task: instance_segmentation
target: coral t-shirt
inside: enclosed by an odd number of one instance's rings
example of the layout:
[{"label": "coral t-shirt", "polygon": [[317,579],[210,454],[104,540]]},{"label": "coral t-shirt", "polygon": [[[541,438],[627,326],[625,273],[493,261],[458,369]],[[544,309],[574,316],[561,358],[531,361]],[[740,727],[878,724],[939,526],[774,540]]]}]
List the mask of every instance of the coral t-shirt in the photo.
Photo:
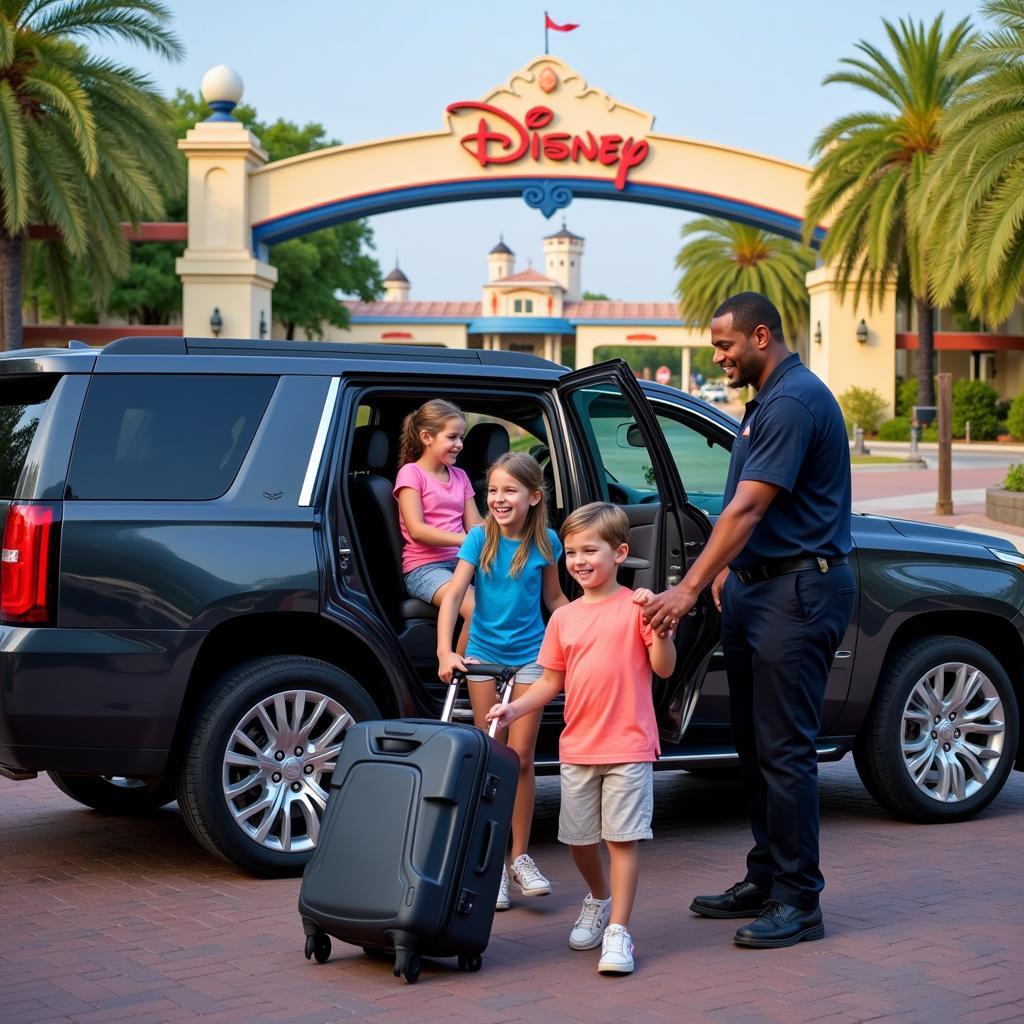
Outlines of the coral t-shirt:
[{"label": "coral t-shirt", "polygon": [[623,587],[601,601],[588,602],[578,599],[557,609],[551,616],[537,661],[545,668],[565,672],[565,727],[560,738],[560,761],[570,764],[617,764],[653,761],[661,754],[652,696],[652,672],[647,649],[654,642],[653,630],[643,622],[642,607],[633,603],[631,590]]},{"label": "coral t-shirt", "polygon": [[[431,527],[447,532],[465,534],[464,519],[465,503],[475,495],[466,472],[456,467],[448,467],[448,479],[445,483],[423,470],[414,463],[407,463],[399,469],[393,490],[396,501],[400,488],[410,487],[420,494],[424,522]],[[456,560],[459,546],[435,546],[414,541],[409,534],[403,519],[399,513],[400,529],[405,542],[402,553],[403,574],[425,564]]]}]

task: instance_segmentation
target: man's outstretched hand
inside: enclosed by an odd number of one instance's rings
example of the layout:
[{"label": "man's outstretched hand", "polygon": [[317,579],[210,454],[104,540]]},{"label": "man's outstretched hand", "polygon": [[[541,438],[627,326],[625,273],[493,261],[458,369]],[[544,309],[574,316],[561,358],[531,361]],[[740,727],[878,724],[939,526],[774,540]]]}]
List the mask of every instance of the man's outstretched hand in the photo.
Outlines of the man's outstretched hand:
[{"label": "man's outstretched hand", "polygon": [[696,603],[698,595],[690,593],[683,582],[665,591],[648,599],[643,605],[644,619],[660,637],[664,637],[677,627],[683,617],[689,613]]}]

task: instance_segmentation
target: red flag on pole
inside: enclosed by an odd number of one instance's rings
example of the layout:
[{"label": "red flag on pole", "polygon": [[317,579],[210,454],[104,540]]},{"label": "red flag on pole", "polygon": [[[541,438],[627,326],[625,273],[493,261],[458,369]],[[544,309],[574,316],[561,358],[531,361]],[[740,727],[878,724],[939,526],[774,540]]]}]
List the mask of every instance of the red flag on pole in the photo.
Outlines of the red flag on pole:
[{"label": "red flag on pole", "polygon": [[568,32],[576,29],[581,26],[579,24],[573,23],[568,23],[561,25],[554,22],[545,11],[545,28],[562,32]]}]

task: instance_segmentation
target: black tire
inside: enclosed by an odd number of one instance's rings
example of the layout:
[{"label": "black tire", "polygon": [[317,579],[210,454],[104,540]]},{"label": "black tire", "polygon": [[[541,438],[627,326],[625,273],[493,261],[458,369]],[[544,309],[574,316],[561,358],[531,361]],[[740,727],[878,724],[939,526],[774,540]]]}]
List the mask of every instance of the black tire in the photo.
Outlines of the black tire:
[{"label": "black tire", "polygon": [[[334,762],[324,763],[324,750],[335,750],[350,722],[381,717],[373,698],[347,673],[331,664],[306,657],[287,655],[259,658],[229,671],[205,695],[192,723],[178,781],[178,802],[187,825],[202,845],[216,855],[258,876],[299,875],[312,853]],[[295,714],[301,724],[314,719],[305,744],[292,749],[289,715]],[[278,723],[279,707],[285,708],[285,723]],[[261,811],[258,805],[270,800],[270,810]],[[230,744],[234,763],[225,763]],[[275,751],[276,740],[284,745]]]},{"label": "black tire", "polygon": [[[992,653],[973,641],[954,637],[927,637],[905,647],[887,665],[854,746],[854,758],[858,773],[871,796],[895,815],[915,822],[940,823],[967,820],[989,804],[1003,787],[1014,762],[1019,736],[1018,700],[1005,670]],[[963,678],[981,680],[979,693],[956,715],[957,699],[929,707],[919,701],[910,706],[911,694],[932,691],[938,668],[944,665],[962,665],[981,673],[974,678],[968,670]],[[999,702],[980,722],[990,733],[962,729],[964,709],[973,719],[986,696]],[[931,767],[955,761],[950,778],[962,776],[961,793],[949,792],[949,784]],[[950,668],[943,673],[940,687],[948,695],[954,694],[955,672]],[[973,762],[985,769],[980,775],[972,766],[971,754],[982,745],[998,752],[997,756],[973,757]],[[911,751],[904,757],[904,743],[920,748],[921,767],[912,764],[916,755]]]},{"label": "black tire", "polygon": [[111,776],[80,776],[48,771],[48,775],[57,788],[77,802],[109,815],[142,815],[151,813],[175,800],[174,778],[148,780]]}]

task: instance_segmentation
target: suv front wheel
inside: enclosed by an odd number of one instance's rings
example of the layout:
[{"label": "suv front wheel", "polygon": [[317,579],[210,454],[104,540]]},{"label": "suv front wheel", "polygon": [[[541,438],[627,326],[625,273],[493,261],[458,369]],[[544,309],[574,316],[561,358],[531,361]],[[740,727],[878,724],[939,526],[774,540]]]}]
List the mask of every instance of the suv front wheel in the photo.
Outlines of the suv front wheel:
[{"label": "suv front wheel", "polygon": [[273,656],[250,661],[223,676],[207,694],[191,730],[178,784],[178,802],[187,824],[198,840],[214,854],[258,875],[299,874],[315,847],[333,771],[345,732],[354,721],[381,717],[373,700],[350,675],[330,663],[299,656]]},{"label": "suv front wheel", "polygon": [[932,823],[966,820],[985,807],[1001,790],[1011,769],[1018,740],[1018,701],[1005,669],[989,651],[973,641],[954,637],[927,637],[908,646],[891,661],[880,680],[874,701],[853,748],[858,773],[872,796],[893,813],[910,820]]}]

